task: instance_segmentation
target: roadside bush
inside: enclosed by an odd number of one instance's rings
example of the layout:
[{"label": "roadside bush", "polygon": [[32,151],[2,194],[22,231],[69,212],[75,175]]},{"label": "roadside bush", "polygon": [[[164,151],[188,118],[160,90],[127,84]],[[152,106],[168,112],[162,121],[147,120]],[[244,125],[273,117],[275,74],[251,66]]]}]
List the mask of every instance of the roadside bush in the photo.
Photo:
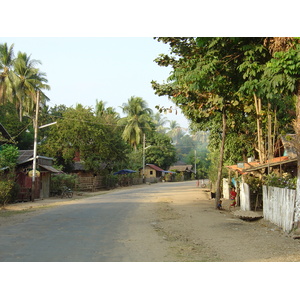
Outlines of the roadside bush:
[{"label": "roadside bush", "polygon": [[281,176],[279,176],[273,173],[271,173],[264,178],[264,184],[267,185],[275,187],[292,189],[296,189],[297,178],[296,177],[292,177],[291,175],[286,173]]},{"label": "roadside bush", "polygon": [[115,175],[108,174],[104,176],[105,189],[106,188],[108,189],[115,188],[118,182],[118,177]]},{"label": "roadside bush", "polygon": [[175,174],[170,173],[166,173],[165,176],[165,180],[168,182],[175,181]]},{"label": "roadside bush", "polygon": [[19,185],[13,181],[11,180],[8,180],[4,181],[0,181],[0,203],[3,207],[4,206],[8,203],[15,201],[18,195],[19,191]]},{"label": "roadside bush", "polygon": [[63,187],[67,187],[73,190],[75,189],[77,181],[77,175],[65,174],[60,174],[58,175],[54,175],[51,177],[50,192],[52,195],[57,193],[58,195],[63,189]]},{"label": "roadside bush", "polygon": [[178,182],[183,181],[183,178],[181,177],[183,177],[181,173],[176,173],[175,177],[175,181]]}]

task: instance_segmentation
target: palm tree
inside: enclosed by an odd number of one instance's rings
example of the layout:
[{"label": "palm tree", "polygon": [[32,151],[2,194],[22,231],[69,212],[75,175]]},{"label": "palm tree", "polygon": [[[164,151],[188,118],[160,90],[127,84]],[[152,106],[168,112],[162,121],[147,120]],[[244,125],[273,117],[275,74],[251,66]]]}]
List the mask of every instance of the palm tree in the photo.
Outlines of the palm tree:
[{"label": "palm tree", "polygon": [[169,121],[166,117],[162,117],[162,114],[158,112],[153,116],[153,121],[156,127],[156,131],[161,133],[165,133],[167,129],[167,128],[164,127],[165,124],[169,122]]},{"label": "palm tree", "polygon": [[125,126],[122,136],[124,140],[128,142],[136,151],[137,145],[141,144],[143,133],[147,131],[147,130],[151,130],[151,120],[152,110],[148,107],[147,102],[140,97],[136,97],[132,96],[127,103],[124,103],[122,107],[123,113],[128,116],[119,120],[119,125]]},{"label": "palm tree", "polygon": [[7,98],[11,96],[11,90],[12,84],[11,80],[12,80],[11,76],[13,63],[14,59],[14,54],[13,50],[14,44],[12,44],[9,48],[5,42],[4,44],[0,44],[0,104],[4,104],[8,99]]},{"label": "palm tree", "polygon": [[167,133],[169,137],[173,140],[173,143],[177,144],[179,139],[184,135],[183,131],[179,124],[178,125],[177,121],[171,120],[170,122],[169,120],[170,127],[168,133]]},{"label": "palm tree", "polygon": [[105,108],[106,102],[102,101],[103,100],[98,101],[98,99],[96,99],[95,112],[97,117],[99,117],[103,116],[104,112],[105,112]]},{"label": "palm tree", "polygon": [[115,124],[115,126],[119,118],[119,114],[117,113],[113,107],[105,107],[106,104],[107,103],[101,100],[99,102],[96,98],[95,113],[97,117],[102,119],[104,124],[111,125],[111,126]]},{"label": "palm tree", "polygon": [[32,59],[30,55],[28,56],[26,53],[18,52],[17,58],[15,60],[13,66],[14,66],[13,79],[13,91],[16,103],[16,106],[19,111],[20,120],[21,122],[23,114],[30,114],[34,111],[36,100],[36,91],[39,90],[41,102],[43,105],[48,98],[42,91],[43,88],[49,90],[50,86],[45,83],[47,83],[46,74],[39,71],[39,69],[35,66],[42,63],[40,61]]}]

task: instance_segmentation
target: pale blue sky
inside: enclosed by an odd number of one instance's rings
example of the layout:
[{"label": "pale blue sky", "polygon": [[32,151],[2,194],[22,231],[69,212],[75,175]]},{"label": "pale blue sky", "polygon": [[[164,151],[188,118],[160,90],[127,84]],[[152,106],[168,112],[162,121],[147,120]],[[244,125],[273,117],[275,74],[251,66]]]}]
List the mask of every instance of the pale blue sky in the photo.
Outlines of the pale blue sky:
[{"label": "pale blue sky", "polygon": [[[87,106],[95,106],[96,99],[105,101],[107,106],[113,106],[121,114],[120,106],[132,96],[142,97],[156,113],[155,105],[162,105],[167,107],[175,105],[166,97],[159,97],[155,95],[151,85],[151,80],[155,80],[161,83],[168,78],[171,68],[159,67],[153,60],[161,53],[168,53],[169,47],[151,37],[96,37],[92,38],[86,37],[40,37],[19,37],[5,37],[0,39],[0,43],[14,44],[15,56],[18,51],[26,52],[33,59],[41,60],[40,70],[47,74],[48,83],[51,87],[51,91],[45,91],[50,100],[49,105],[62,104],[69,106],[75,106],[77,102]],[[188,128],[188,122],[182,114],[172,114],[163,115],[170,120],[175,120],[184,128]]]}]

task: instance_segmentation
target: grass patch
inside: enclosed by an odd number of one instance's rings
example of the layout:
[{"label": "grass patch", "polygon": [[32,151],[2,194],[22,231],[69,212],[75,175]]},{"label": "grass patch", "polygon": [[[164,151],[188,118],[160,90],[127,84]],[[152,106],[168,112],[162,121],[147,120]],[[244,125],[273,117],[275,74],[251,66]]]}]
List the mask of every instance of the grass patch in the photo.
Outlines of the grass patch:
[{"label": "grass patch", "polygon": [[19,211],[15,210],[17,211],[9,210],[0,210],[0,217],[10,217],[16,215],[27,213],[28,212],[33,210],[31,209],[28,209],[24,210],[17,210]]},{"label": "grass patch", "polygon": [[44,205],[46,206],[31,207],[26,209],[18,210],[13,210],[5,209],[0,209],[0,218],[2,217],[6,218],[7,217],[11,217],[11,216],[23,214],[33,212],[35,211],[44,209],[49,208],[55,206],[53,205]]}]

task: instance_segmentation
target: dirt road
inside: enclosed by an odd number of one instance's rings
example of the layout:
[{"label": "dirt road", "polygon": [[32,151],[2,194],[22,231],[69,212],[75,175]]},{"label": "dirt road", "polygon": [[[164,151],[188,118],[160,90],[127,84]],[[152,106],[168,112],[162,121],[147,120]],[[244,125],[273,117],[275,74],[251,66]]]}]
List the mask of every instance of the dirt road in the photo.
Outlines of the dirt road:
[{"label": "dirt road", "polygon": [[[127,218],[124,224],[128,231],[127,238],[121,241],[129,254],[126,261],[142,261],[207,262],[252,262],[271,261],[275,262],[282,261],[300,261],[300,243],[281,231],[278,227],[262,219],[250,222],[241,220],[226,209],[229,204],[224,200],[225,210],[219,211],[215,209],[213,201],[209,199],[209,192],[196,186],[196,181],[191,182],[154,184],[150,187],[140,186],[127,189],[136,189],[143,200],[136,210]],[[63,202],[49,199],[32,203],[19,204],[8,206],[6,212],[25,209],[31,206],[31,211],[34,207],[45,206],[50,204],[71,205],[77,201],[67,200]],[[0,214],[0,226],[16,223],[39,213],[39,209],[34,211],[3,217],[3,213]],[[86,193],[81,198],[87,197]]]}]

